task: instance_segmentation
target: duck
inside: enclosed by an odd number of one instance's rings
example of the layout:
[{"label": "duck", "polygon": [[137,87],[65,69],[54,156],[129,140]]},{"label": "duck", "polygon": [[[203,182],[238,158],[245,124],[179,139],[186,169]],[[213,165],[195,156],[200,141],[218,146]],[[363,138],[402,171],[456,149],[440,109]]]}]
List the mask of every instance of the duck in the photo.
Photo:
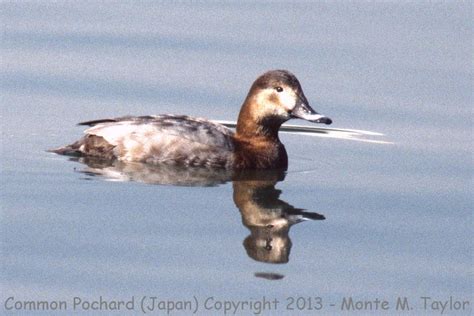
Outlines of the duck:
[{"label": "duck", "polygon": [[288,169],[288,156],[285,148],[277,135],[282,123],[294,118],[316,123],[331,124],[331,119],[315,111],[310,105],[296,76],[287,70],[271,70],[262,74],[253,82],[240,110],[235,131],[211,120],[181,115],[168,114],[141,116],[127,116],[109,119],[99,119],[79,123],[78,125],[89,127],[84,131],[84,136],[72,144],[50,150],[57,154],[80,157],[86,157],[104,160],[116,160],[128,163],[144,163],[158,165],[162,164],[186,167],[201,167],[231,170],[270,169]]}]

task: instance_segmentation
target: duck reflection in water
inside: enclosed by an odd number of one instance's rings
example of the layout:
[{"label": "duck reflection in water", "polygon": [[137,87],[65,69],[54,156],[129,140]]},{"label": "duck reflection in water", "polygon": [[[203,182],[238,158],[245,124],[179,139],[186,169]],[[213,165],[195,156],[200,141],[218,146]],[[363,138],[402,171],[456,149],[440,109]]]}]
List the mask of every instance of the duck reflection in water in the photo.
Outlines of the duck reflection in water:
[{"label": "duck reflection in water", "polygon": [[247,175],[242,178],[234,178],[233,183],[233,191],[234,202],[241,212],[243,224],[250,230],[250,235],[246,238],[243,243],[249,257],[257,261],[269,263],[287,263],[289,260],[289,256],[292,244],[289,235],[290,227],[305,220],[322,220],[326,218],[323,215],[312,212],[306,212],[302,209],[296,208],[279,198],[282,192],[281,190],[275,188],[276,183],[283,180],[285,174],[282,172],[272,172],[267,171],[255,173],[250,177]]},{"label": "duck reflection in water", "polygon": [[[279,198],[282,192],[274,186],[285,179],[285,170],[244,170],[240,171],[222,170],[215,170],[203,168],[183,168],[167,165],[153,165],[141,163],[130,163],[118,161],[104,161],[91,158],[70,158],[88,166],[79,172],[92,176],[101,176],[108,180],[115,181],[132,181],[151,184],[186,186],[215,186],[233,181],[233,199],[235,204],[240,211],[243,223],[250,231],[250,235],[246,237],[243,243],[249,257],[260,262],[280,264],[288,262],[292,243],[289,236],[290,227],[305,220],[321,220],[326,219],[323,215],[297,208]],[[269,279],[279,279],[274,274],[261,272],[254,274],[258,277]]]}]

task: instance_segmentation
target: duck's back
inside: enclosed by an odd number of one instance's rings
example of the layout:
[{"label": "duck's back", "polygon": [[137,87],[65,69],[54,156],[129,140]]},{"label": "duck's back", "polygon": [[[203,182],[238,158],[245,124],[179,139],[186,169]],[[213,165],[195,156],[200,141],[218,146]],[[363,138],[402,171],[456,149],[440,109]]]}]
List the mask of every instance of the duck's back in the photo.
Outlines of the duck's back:
[{"label": "duck's back", "polygon": [[132,162],[163,163],[191,166],[201,166],[227,168],[232,166],[234,147],[232,131],[224,126],[204,119],[173,115],[160,115],[158,116],[124,117],[113,119],[98,120],[81,123],[81,125],[88,125],[93,126],[85,131],[85,135],[82,139],[67,147],[77,154],[93,156]]}]

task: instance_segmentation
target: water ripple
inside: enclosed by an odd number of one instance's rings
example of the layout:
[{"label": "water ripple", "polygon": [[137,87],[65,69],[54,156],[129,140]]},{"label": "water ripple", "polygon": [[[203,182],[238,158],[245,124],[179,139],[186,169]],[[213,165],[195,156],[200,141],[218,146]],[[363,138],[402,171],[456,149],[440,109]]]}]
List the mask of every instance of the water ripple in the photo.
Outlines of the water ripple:
[{"label": "water ripple", "polygon": [[[281,125],[280,132],[284,133],[297,134],[307,136],[311,136],[333,138],[356,141],[380,144],[394,144],[393,142],[385,140],[377,139],[376,138],[384,137],[385,135],[381,133],[377,132],[361,130],[347,129],[343,129],[327,128],[306,126],[296,125],[285,125]],[[213,122],[219,123],[226,126],[230,128],[236,128],[236,121],[228,121],[216,120]]]}]

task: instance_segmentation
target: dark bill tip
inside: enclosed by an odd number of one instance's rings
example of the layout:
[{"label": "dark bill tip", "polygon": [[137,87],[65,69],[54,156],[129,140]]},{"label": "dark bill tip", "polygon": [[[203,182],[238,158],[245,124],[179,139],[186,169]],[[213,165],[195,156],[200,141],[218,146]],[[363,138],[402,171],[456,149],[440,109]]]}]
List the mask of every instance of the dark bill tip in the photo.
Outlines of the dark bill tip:
[{"label": "dark bill tip", "polygon": [[326,117],[323,117],[319,119],[314,122],[321,123],[328,125],[332,124],[332,120],[330,118]]}]

